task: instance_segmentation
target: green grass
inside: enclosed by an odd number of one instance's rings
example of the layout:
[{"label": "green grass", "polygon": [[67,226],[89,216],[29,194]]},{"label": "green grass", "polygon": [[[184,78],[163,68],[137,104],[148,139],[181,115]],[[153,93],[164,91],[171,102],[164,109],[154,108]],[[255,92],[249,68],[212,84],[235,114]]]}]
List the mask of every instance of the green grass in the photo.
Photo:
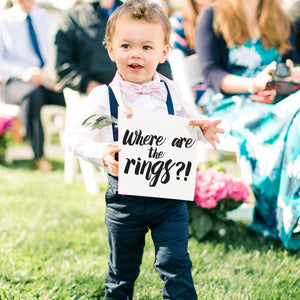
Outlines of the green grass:
[{"label": "green grass", "polygon": [[[103,299],[104,291],[104,283],[107,267],[108,248],[104,220],[105,208],[104,197],[105,185],[101,186],[101,194],[97,196],[87,195],[82,181],[66,185],[63,178],[63,162],[61,158],[52,159],[54,166],[54,172],[46,174],[31,170],[32,161],[19,161],[7,166],[0,166],[0,299]],[[224,238],[212,235],[202,242],[190,239],[189,250],[193,263],[193,275],[199,299],[300,299],[300,264],[299,253],[288,252],[279,243],[248,232],[245,223],[237,223]],[[141,273],[136,283],[134,299],[161,299],[162,282],[153,267],[154,257],[153,246],[148,234]]]}]

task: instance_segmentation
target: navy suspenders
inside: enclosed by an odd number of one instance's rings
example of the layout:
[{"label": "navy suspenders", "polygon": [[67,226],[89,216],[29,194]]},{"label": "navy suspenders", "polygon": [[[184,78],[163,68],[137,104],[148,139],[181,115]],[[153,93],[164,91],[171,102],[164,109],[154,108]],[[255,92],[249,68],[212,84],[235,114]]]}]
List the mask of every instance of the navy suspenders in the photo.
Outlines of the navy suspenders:
[{"label": "navy suspenders", "polygon": [[[110,86],[108,84],[109,94],[109,98],[110,108],[111,116],[115,117],[116,120],[118,117],[118,103],[114,94]],[[114,141],[118,141],[118,128],[116,124],[115,123],[113,124],[112,125],[113,139]]]},{"label": "navy suspenders", "polygon": [[[108,86],[109,92],[109,97],[110,109],[111,115],[117,119],[118,117],[118,103],[114,94],[110,86]],[[171,95],[169,89],[167,85],[164,81],[161,81],[165,84],[167,91],[167,99],[166,103],[168,112],[168,114],[173,115],[174,115],[174,110],[173,103],[171,97]],[[118,141],[118,129],[115,123],[112,125],[113,139],[114,141]]]}]

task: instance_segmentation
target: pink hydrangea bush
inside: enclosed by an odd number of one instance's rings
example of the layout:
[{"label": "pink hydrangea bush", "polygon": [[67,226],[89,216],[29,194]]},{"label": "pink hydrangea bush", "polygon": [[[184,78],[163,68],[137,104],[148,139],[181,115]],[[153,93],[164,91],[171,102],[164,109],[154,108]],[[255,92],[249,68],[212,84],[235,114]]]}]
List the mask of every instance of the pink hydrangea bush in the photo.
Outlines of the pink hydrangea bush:
[{"label": "pink hydrangea bush", "polygon": [[5,132],[11,128],[13,120],[11,117],[5,116],[0,116],[0,163],[2,164],[5,160],[6,143],[5,136]]},{"label": "pink hydrangea bush", "polygon": [[203,166],[201,164],[196,174],[196,182],[194,202],[188,203],[189,215],[189,233],[200,241],[204,238],[211,232],[215,232],[220,236],[225,235],[227,231],[235,222],[231,220],[227,220],[226,212],[235,209],[240,206],[244,202],[246,202],[249,195],[249,191],[247,185],[242,180],[222,171],[210,166],[212,164],[208,163]]},{"label": "pink hydrangea bush", "polygon": [[237,202],[243,200],[243,202],[246,202],[249,195],[248,187],[241,179],[237,178],[230,174],[219,171],[213,168],[206,168],[199,170],[196,174],[196,183],[194,200],[195,200],[197,206],[204,208],[209,209],[215,208],[223,199],[232,199]]},{"label": "pink hydrangea bush", "polygon": [[12,124],[12,118],[5,116],[0,116],[0,136],[4,134],[7,130],[11,128]]}]

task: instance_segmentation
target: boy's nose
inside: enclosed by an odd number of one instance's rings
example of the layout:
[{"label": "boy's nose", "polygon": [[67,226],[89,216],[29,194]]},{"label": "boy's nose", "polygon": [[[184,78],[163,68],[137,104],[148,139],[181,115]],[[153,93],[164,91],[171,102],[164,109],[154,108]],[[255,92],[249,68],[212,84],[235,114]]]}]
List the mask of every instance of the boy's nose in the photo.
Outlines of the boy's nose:
[{"label": "boy's nose", "polygon": [[134,58],[140,58],[141,57],[141,53],[140,50],[136,49],[133,49],[131,53],[131,57]]}]

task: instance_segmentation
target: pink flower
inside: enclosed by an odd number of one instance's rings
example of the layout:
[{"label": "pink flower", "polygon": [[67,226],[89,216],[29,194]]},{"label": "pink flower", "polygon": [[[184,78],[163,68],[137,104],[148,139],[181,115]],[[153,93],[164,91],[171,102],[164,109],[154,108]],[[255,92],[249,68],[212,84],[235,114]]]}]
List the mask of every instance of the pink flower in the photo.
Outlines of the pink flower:
[{"label": "pink flower", "polygon": [[12,120],[13,122],[12,118],[5,116],[0,116],[0,135],[3,135],[5,131],[9,129],[12,125]]},{"label": "pink flower", "polygon": [[197,171],[196,176],[196,183],[194,200],[197,206],[209,209],[216,207],[219,202],[226,198],[231,198],[236,201],[243,200],[245,203],[249,195],[248,189],[245,183],[241,179],[237,178],[230,174],[219,171],[213,168],[207,168]]}]

